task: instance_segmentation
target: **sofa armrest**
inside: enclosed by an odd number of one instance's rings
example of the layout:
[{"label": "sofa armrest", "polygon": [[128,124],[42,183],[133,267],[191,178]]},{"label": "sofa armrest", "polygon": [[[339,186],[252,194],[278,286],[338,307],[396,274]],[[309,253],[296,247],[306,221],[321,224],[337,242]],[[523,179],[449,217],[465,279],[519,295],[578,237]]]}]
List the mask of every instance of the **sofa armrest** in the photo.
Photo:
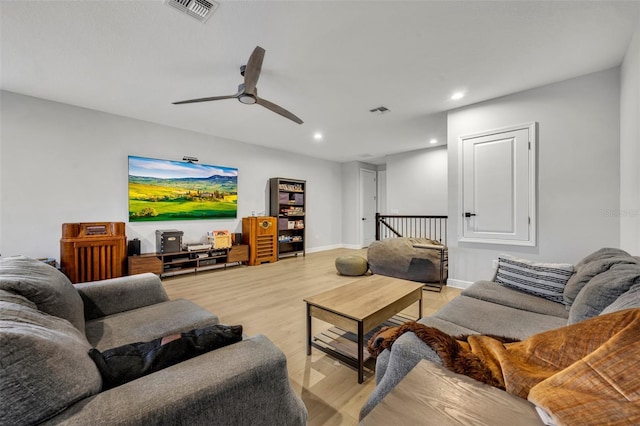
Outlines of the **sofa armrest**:
[{"label": "sofa armrest", "polygon": [[142,424],[165,425],[254,425],[259,426],[286,425],[306,425],[307,411],[301,400],[295,393],[289,381],[285,355],[264,335],[259,335],[205,354],[85,399],[71,406],[45,424],[68,425],[138,425]]},{"label": "sofa armrest", "polygon": [[376,373],[376,386],[361,409],[360,414],[360,421],[399,383],[421,360],[427,360],[439,364],[443,364],[438,355],[425,343],[412,332],[408,332],[403,334],[395,341],[390,350],[386,348],[380,355],[376,361],[376,372],[380,367],[381,373]]},{"label": "sofa armrest", "polygon": [[134,275],[79,284],[75,285],[84,303],[85,319],[90,320],[155,304],[168,301],[168,296],[159,277],[151,273]]},{"label": "sofa armrest", "polygon": [[425,419],[431,424],[446,426],[465,424],[482,425],[502,425],[539,426],[543,425],[534,405],[526,400],[463,375],[454,373],[441,366],[422,360],[408,374],[381,402],[378,406],[361,421],[360,426],[391,424],[425,424]]}]

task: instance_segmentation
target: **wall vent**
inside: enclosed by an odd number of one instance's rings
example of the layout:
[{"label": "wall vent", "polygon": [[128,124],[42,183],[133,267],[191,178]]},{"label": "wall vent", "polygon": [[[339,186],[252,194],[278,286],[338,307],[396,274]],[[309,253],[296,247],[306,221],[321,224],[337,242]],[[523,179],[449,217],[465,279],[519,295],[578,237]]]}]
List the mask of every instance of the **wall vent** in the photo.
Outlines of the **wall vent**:
[{"label": "wall vent", "polygon": [[178,10],[202,22],[206,22],[218,7],[220,4],[214,1],[200,0],[165,0],[165,4],[169,5]]}]

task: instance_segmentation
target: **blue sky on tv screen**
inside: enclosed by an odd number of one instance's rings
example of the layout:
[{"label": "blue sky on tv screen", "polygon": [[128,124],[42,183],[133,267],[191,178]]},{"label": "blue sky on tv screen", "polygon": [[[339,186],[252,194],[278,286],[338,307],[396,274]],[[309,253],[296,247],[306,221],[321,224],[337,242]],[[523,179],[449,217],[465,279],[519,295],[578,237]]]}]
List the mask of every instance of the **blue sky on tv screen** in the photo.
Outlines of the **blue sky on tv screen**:
[{"label": "blue sky on tv screen", "polygon": [[238,168],[233,168],[193,163],[133,156],[129,156],[129,176],[151,177],[163,179],[182,178],[205,178],[216,175],[223,176],[237,176],[238,172]]}]

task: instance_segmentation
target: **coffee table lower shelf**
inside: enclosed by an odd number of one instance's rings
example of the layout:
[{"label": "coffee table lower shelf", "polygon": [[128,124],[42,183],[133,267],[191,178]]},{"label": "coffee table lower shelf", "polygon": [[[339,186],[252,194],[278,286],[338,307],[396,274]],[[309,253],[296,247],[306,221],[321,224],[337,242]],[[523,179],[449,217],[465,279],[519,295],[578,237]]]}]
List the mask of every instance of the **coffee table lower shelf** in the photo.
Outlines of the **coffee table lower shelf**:
[{"label": "coffee table lower shelf", "polygon": [[[335,326],[327,330],[314,336],[311,343],[313,347],[358,370],[358,338],[357,334],[347,331],[339,327]],[[414,321],[417,319],[401,314],[397,314],[379,326],[364,335],[363,362],[364,366],[372,373],[375,366],[375,359],[369,353],[366,347],[366,342],[379,330],[383,327],[393,327],[401,325],[408,321]]]}]

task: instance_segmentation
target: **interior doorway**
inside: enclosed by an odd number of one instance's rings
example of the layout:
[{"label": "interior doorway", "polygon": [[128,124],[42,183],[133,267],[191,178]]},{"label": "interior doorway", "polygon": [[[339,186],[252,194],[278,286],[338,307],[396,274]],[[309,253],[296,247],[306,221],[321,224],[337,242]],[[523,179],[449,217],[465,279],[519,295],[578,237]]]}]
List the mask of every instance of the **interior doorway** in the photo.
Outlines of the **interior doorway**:
[{"label": "interior doorway", "polygon": [[360,233],[360,239],[361,247],[368,247],[375,239],[375,234],[376,194],[377,189],[376,176],[376,171],[365,169],[360,169],[360,216],[361,220]]}]

